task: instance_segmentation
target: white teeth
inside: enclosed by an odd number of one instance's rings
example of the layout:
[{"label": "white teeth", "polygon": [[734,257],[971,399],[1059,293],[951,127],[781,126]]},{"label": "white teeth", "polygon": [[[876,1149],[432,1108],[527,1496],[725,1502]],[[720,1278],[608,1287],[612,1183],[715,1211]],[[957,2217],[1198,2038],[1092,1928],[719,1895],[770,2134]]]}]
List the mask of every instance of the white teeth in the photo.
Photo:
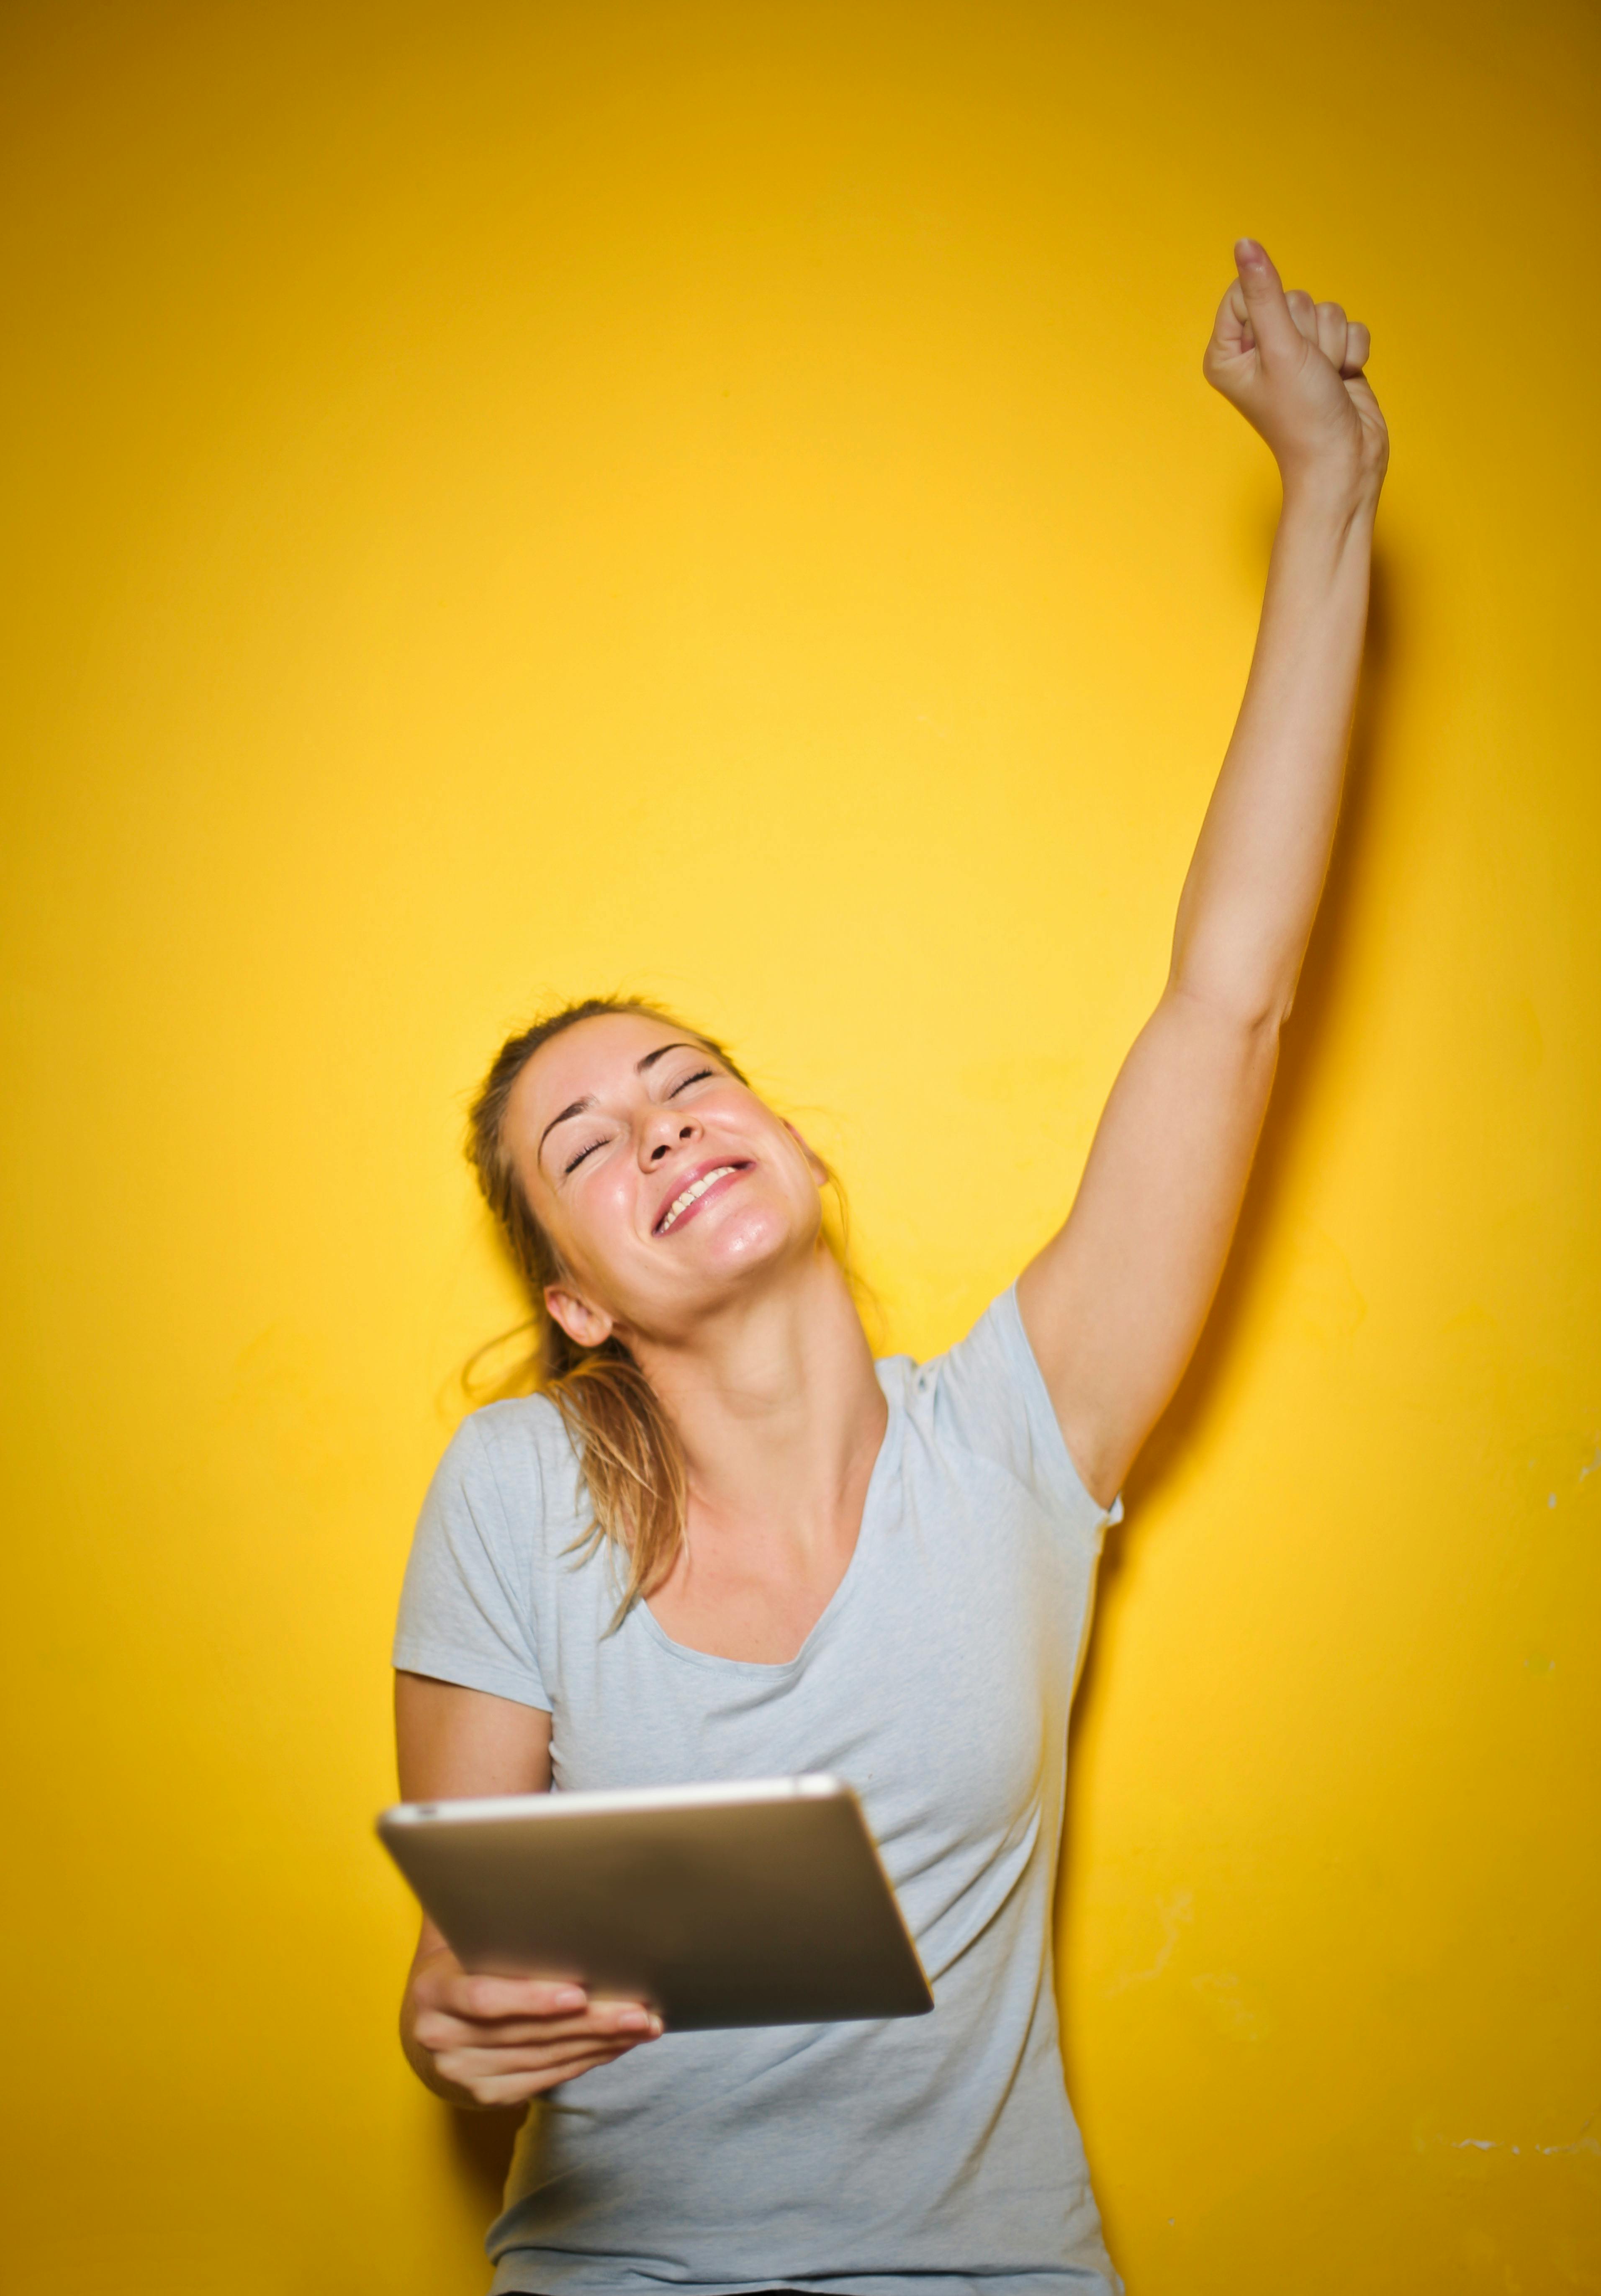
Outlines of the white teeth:
[{"label": "white teeth", "polygon": [[664,1234],[686,1210],[701,1197],[715,1182],[735,1169],[732,1165],[715,1168],[697,1180],[675,1200],[659,1226],[658,1233]]}]

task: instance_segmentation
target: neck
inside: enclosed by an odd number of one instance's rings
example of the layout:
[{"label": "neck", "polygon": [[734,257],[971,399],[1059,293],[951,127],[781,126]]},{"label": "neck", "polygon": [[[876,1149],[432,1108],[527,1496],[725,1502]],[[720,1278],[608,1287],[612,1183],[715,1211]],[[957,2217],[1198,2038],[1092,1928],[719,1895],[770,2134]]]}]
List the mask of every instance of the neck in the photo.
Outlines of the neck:
[{"label": "neck", "polygon": [[699,1531],[809,1556],[834,1546],[847,1529],[851,1541],[888,1415],[865,1332],[844,1276],[822,1242],[778,1283],[735,1303],[682,1344],[630,1337],[629,1348],[676,1424],[687,1470],[692,1542]]}]

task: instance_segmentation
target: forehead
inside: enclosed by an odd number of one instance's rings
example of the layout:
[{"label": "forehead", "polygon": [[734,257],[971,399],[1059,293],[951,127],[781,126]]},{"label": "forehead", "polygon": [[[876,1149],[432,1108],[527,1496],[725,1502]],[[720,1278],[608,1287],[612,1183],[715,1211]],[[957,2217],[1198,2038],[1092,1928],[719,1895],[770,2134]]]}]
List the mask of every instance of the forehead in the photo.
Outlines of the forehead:
[{"label": "forehead", "polygon": [[638,1083],[638,1062],[661,1047],[693,1038],[682,1025],[637,1013],[601,1014],[575,1024],[546,1042],[529,1061],[519,1076],[507,1104],[508,1123],[518,1132],[531,1125],[542,1129],[562,1109],[579,1100],[601,1098],[610,1092]]}]

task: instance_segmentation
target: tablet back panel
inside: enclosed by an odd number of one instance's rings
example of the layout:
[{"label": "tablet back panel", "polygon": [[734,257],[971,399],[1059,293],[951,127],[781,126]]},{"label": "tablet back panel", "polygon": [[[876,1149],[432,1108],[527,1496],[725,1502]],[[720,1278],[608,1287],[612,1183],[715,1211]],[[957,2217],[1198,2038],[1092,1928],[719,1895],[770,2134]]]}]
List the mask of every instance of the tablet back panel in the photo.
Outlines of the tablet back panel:
[{"label": "tablet back panel", "polygon": [[933,2000],[854,1792],[833,1778],[802,1778],[742,1786],[623,1794],[549,1795],[403,1806],[379,1819],[379,1833],[464,1966],[473,1971],[579,1980],[601,1994],[640,1998],[659,2011],[669,2030],[886,2018],[927,2013]]}]

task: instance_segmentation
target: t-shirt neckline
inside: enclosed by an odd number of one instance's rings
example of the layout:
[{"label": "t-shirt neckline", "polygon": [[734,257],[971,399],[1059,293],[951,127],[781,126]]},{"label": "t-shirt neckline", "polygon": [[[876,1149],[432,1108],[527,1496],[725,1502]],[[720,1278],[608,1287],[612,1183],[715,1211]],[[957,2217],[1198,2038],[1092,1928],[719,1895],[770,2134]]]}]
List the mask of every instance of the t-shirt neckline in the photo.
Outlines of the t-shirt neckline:
[{"label": "t-shirt neckline", "polygon": [[695,1649],[669,1636],[642,1596],[633,1612],[657,1645],[676,1659],[705,1668],[776,1680],[800,1669],[830,1632],[864,1574],[864,1556],[876,1538],[880,1494],[891,1471],[892,1449],[899,1454],[903,1406],[896,1386],[885,1374],[896,1363],[895,1357],[876,1360],[874,1369],[888,1407],[884,1432],[869,1476],[856,1545],[839,1582],[793,1659],[782,1661],[747,1660]]}]

